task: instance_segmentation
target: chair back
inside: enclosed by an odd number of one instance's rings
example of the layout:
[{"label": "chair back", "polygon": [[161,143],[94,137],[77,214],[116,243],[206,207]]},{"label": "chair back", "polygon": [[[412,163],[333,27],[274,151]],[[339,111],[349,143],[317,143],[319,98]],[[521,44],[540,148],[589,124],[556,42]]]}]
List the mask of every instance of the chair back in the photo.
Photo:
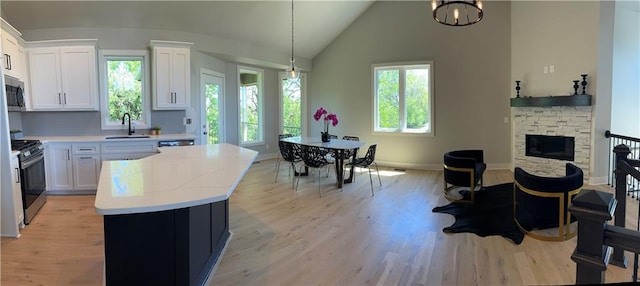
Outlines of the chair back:
[{"label": "chair back", "polygon": [[[357,153],[358,149],[354,149],[345,150],[343,159],[348,159],[352,158],[355,153]],[[343,136],[342,139],[345,140],[355,141],[359,141],[359,137],[355,136]]]},{"label": "chair back", "polygon": [[377,144],[374,144],[370,145],[365,156],[363,158],[361,162],[362,165],[368,166],[372,164],[375,160],[375,156],[377,147]]},{"label": "chair back", "polygon": [[327,151],[323,148],[315,146],[311,146],[301,145],[300,150],[301,157],[306,166],[314,168],[320,168],[331,163],[325,158],[326,152]]},{"label": "chair back", "polygon": [[301,160],[300,152],[300,148],[299,145],[292,143],[283,141],[279,141],[278,143],[281,155],[283,159],[284,160],[290,162],[297,162]]},{"label": "chair back", "polygon": [[279,139],[290,138],[288,137],[293,137],[293,134],[279,134]]}]

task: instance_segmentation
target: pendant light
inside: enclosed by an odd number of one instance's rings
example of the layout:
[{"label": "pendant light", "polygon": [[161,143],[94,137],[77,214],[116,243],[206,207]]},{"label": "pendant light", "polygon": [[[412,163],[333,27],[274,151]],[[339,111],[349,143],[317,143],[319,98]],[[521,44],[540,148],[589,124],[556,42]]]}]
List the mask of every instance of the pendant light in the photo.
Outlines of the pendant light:
[{"label": "pendant light", "polygon": [[294,7],[293,0],[291,2],[291,52],[290,65],[288,69],[287,70],[287,78],[290,79],[297,79],[299,76],[299,72],[296,68],[295,64],[294,51]]},{"label": "pendant light", "polygon": [[442,1],[432,0],[433,19],[438,23],[450,26],[468,26],[479,22],[483,19],[482,1],[466,1],[458,0],[450,1],[440,0]]}]

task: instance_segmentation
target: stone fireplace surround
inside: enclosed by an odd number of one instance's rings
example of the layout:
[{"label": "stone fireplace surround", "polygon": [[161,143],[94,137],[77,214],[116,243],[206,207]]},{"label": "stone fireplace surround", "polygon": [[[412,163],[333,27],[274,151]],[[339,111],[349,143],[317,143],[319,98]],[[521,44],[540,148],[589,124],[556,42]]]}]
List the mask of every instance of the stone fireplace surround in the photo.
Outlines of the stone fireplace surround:
[{"label": "stone fireplace surround", "polygon": [[[533,174],[540,176],[559,177],[565,175],[565,166],[567,162],[573,163],[583,170],[585,183],[589,180],[591,154],[591,140],[592,106],[551,106],[547,107],[512,107],[514,133],[514,167],[520,167]],[[575,137],[575,161],[569,161],[525,156],[525,140],[526,134],[561,136]]]}]

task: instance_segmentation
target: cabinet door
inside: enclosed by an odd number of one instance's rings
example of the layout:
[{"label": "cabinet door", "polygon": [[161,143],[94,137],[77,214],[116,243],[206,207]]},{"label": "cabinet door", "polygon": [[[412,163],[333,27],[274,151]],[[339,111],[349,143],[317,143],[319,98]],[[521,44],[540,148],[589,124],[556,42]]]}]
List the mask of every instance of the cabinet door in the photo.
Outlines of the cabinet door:
[{"label": "cabinet door", "polygon": [[4,70],[4,74],[19,78],[19,68],[20,70],[18,55],[18,42],[14,37],[3,31],[2,38],[3,65]]},{"label": "cabinet door", "polygon": [[155,104],[155,109],[171,109],[174,101],[173,92],[171,85],[172,78],[171,73],[171,58],[172,48],[154,48],[154,65],[155,77],[153,81],[155,88],[155,94],[153,95]]},{"label": "cabinet door", "polygon": [[20,177],[19,161],[18,161],[17,157],[13,157],[11,162],[12,168],[12,181],[13,185],[12,185],[14,204],[14,208],[16,220],[17,225],[22,225],[24,220],[24,213],[22,199],[22,195]]},{"label": "cabinet door", "polygon": [[35,48],[28,51],[29,63],[29,69],[31,88],[31,108],[34,110],[61,110],[63,107],[60,73],[60,64],[57,48]]},{"label": "cabinet door", "polygon": [[95,47],[90,47],[80,46],[78,47],[66,47],[60,48],[60,57],[62,88],[62,97],[65,110],[97,110],[97,87]]},{"label": "cabinet door", "polygon": [[101,159],[100,155],[74,155],[73,158],[74,182],[74,190],[97,190],[99,175],[100,173]]},{"label": "cabinet door", "polygon": [[73,171],[71,157],[71,146],[68,144],[51,144],[46,151],[49,159],[46,163],[46,174],[49,179],[47,183],[47,190],[73,190]]},{"label": "cabinet door", "polygon": [[190,59],[190,53],[188,49],[174,49],[172,56],[172,66],[171,70],[172,74],[172,89],[174,93],[174,107],[179,108],[185,108],[189,106],[190,76],[190,67],[189,63]]}]

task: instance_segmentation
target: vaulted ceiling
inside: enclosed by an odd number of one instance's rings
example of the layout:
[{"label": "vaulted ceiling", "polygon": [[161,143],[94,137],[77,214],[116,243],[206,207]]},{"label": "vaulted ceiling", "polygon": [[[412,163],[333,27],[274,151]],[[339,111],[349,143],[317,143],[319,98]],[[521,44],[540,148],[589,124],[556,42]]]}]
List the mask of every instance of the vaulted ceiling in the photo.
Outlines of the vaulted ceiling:
[{"label": "vaulted ceiling", "polygon": [[[291,2],[287,1],[24,1],[9,1],[1,0],[1,16],[20,31],[38,29],[78,27],[83,28],[99,27],[108,28],[133,28],[171,30],[200,34],[237,41],[245,44],[263,46],[286,54],[291,52]],[[374,0],[341,1],[304,0],[294,2],[295,55],[310,59],[314,57],[341,33],[361,14],[372,4]]]}]

